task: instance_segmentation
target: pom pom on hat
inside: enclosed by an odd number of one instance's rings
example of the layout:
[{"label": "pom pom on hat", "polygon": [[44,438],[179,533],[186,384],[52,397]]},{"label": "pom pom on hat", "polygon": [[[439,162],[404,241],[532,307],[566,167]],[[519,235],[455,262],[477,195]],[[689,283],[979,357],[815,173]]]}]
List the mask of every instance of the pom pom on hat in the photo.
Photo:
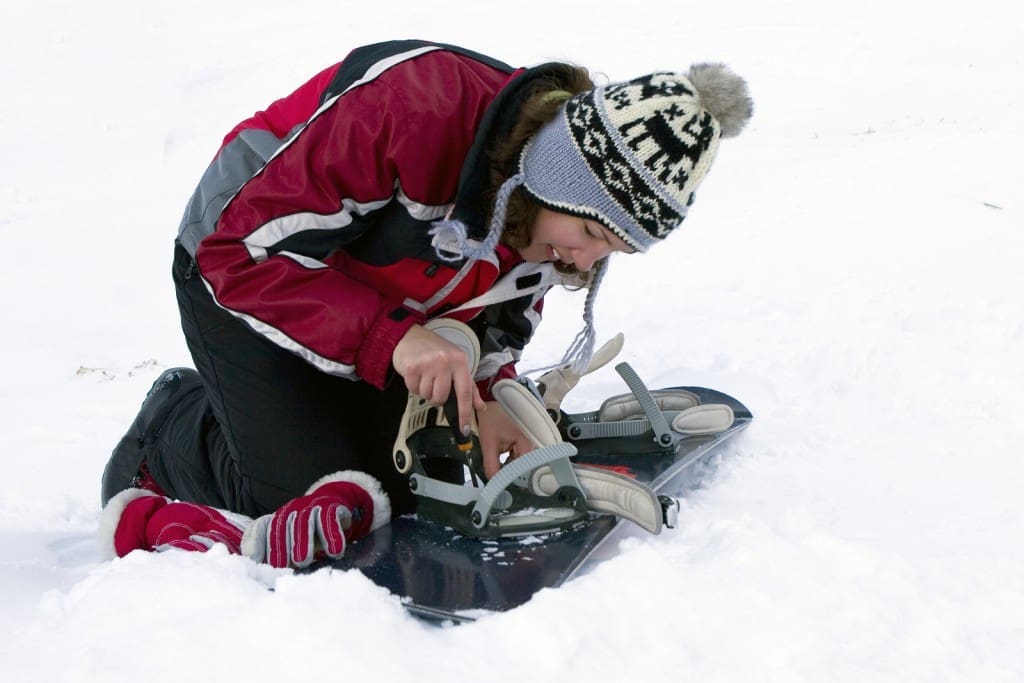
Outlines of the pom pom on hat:
[{"label": "pom pom on hat", "polygon": [[690,66],[687,77],[698,93],[701,106],[706,110],[719,122],[721,137],[728,138],[737,136],[752,116],[753,102],[749,95],[746,82],[722,63],[702,63]]}]

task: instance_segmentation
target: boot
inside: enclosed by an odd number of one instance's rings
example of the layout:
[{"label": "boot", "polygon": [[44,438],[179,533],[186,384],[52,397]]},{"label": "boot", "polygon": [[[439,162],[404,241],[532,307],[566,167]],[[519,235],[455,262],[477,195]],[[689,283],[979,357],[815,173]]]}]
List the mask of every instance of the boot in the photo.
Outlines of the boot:
[{"label": "boot", "polygon": [[163,372],[153,384],[141,406],[138,415],[113,451],[103,473],[101,483],[101,503],[104,507],[114,495],[127,488],[153,488],[152,482],[148,482],[139,468],[143,468],[146,449],[154,442],[171,411],[183,395],[202,387],[202,380],[196,371],[188,368],[172,368]]}]

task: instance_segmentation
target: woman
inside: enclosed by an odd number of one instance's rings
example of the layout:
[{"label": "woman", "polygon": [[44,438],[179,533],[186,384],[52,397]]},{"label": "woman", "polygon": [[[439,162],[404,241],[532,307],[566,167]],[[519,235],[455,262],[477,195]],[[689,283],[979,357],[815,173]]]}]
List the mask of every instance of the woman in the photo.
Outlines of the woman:
[{"label": "woman", "polygon": [[[345,469],[345,492],[330,500],[378,525],[412,508],[412,496],[389,459],[408,391],[440,404],[455,392],[461,426],[476,422],[489,476],[499,469],[499,453],[530,450],[526,439],[488,393],[495,380],[516,375],[515,363],[539,321],[543,295],[555,283],[589,285],[584,330],[563,361],[584,364],[593,350],[592,305],[609,254],[644,251],[680,224],[723,136],[737,135],[752,111],[744,82],[720,65],[693,66],[688,75],[654,74],[596,90],[585,70],[558,62],[519,70],[460,48],[420,41],[396,41],[361,48],[229,132],[186,209],[175,246],[173,273],[184,332],[198,371],[171,369],[159,378],[104,471],[102,502],[120,496],[106,511],[108,532],[153,526],[153,511],[128,514],[137,507],[177,509],[164,496],[199,504],[185,508],[208,520],[211,507],[280,522],[287,512],[310,512],[316,489],[340,485],[320,478]],[[438,316],[468,322],[481,341],[482,359],[474,378],[461,351],[422,325]],[[366,531],[324,518],[337,544]],[[161,545],[136,534],[113,552]],[[257,544],[285,532],[263,524]]]}]

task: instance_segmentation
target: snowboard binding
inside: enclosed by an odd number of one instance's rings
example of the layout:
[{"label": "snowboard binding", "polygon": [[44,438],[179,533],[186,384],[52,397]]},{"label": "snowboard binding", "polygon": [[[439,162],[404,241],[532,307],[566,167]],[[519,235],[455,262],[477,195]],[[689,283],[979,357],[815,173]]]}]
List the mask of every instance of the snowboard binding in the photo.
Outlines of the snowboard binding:
[{"label": "snowboard binding", "polygon": [[[504,379],[494,385],[493,396],[537,448],[509,462],[490,480],[485,477],[476,424],[471,425],[471,434],[465,438],[456,428],[454,398],[443,408],[431,405],[415,394],[410,394],[393,451],[394,466],[410,477],[409,485],[418,501],[418,515],[449,526],[468,536],[490,538],[542,534],[566,530],[585,524],[593,512],[611,514],[629,519],[652,533],[659,533],[664,526],[674,526],[679,502],[653,493],[647,486],[604,468],[572,464],[578,449],[565,439],[528,383]],[[474,372],[481,353],[474,332],[460,322],[444,319],[430,321],[425,326],[463,350]],[[443,462],[460,464],[469,473],[460,482],[433,476]]]},{"label": "snowboard binding", "polygon": [[674,450],[682,438],[717,434],[731,427],[735,419],[733,408],[724,404],[703,404],[696,394],[680,387],[650,391],[628,363],[620,363],[614,367],[630,389],[630,393],[610,397],[595,411],[573,414],[564,411],[560,405],[566,395],[582,378],[609,363],[622,349],[624,338],[621,332],[596,352],[587,368],[577,373],[568,365],[548,371],[535,382],[535,391],[564,439],[575,446],[580,455],[630,454]]}]

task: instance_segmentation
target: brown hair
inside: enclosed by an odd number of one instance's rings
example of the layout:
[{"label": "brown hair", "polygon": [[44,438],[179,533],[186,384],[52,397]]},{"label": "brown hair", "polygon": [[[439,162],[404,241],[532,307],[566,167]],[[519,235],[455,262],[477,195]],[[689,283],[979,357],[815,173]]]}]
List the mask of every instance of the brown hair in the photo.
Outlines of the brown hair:
[{"label": "brown hair", "polygon": [[[578,93],[593,89],[595,85],[586,68],[561,63],[547,75],[536,82],[526,96],[521,107],[517,121],[508,135],[492,144],[488,152],[490,179],[487,198],[488,204],[493,207],[495,194],[502,183],[517,172],[519,159],[523,147],[538,130],[557,115],[566,100]],[[525,248],[530,242],[532,228],[540,208],[536,202],[531,200],[525,191],[520,187],[515,189],[509,199],[501,243],[514,249]],[[558,269],[574,275],[577,271],[575,267],[556,264]]]}]

